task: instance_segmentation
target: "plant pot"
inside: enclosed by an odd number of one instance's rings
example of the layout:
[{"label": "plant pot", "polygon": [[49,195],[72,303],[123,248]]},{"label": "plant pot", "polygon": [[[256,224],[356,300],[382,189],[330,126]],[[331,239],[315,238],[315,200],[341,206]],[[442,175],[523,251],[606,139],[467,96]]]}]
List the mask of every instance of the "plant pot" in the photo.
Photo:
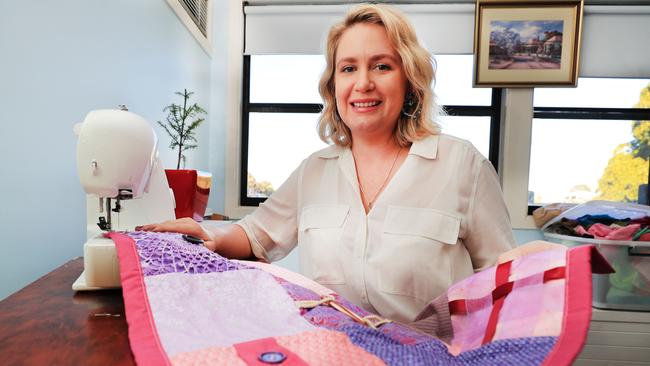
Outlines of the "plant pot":
[{"label": "plant pot", "polygon": [[168,183],[174,194],[175,202],[175,215],[177,219],[187,217],[192,218],[197,221],[202,221],[204,216],[208,201],[211,183],[211,174],[194,170],[180,169],[182,170],[172,169],[166,169],[165,173],[167,177]]},{"label": "plant pot", "polygon": [[165,173],[167,177],[168,183],[174,194],[175,202],[175,214],[176,218],[193,217],[194,209],[194,201],[196,189],[197,178],[197,174],[196,170],[186,170],[166,169]]}]

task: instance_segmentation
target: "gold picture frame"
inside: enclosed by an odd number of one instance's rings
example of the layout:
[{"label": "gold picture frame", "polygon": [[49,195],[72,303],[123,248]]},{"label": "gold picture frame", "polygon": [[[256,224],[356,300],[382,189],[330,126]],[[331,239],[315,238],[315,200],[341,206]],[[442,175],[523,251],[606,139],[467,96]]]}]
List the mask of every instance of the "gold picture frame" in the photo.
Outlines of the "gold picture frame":
[{"label": "gold picture frame", "polygon": [[475,20],[474,53],[474,87],[526,87],[577,86],[577,81],[584,0],[477,0]]}]

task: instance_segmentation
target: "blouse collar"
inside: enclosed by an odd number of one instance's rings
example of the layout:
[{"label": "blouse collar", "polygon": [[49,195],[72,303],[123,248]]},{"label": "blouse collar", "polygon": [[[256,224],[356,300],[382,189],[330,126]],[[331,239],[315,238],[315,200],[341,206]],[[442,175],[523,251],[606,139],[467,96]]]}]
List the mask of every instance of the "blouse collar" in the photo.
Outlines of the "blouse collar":
[{"label": "blouse collar", "polygon": [[[430,135],[422,139],[413,142],[409,152],[409,154],[417,155],[426,159],[436,159],[439,139],[439,135]],[[332,145],[318,152],[318,157],[326,159],[338,158],[350,148]]]}]

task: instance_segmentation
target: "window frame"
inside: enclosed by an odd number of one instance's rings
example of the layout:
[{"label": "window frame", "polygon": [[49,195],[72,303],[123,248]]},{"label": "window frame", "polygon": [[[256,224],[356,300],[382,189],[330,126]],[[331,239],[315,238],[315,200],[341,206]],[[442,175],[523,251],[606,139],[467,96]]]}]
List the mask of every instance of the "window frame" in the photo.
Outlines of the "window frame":
[{"label": "window frame", "polygon": [[[650,109],[638,108],[604,108],[582,107],[533,107],[533,119],[557,119],[578,120],[582,119],[593,120],[623,120],[627,121],[638,120],[650,120]],[[533,211],[542,206],[539,205],[528,204],[527,215],[532,215]],[[644,205],[650,205],[650,195],[647,195],[647,199]],[[650,167],[649,165],[648,176],[648,182],[650,182]]]},{"label": "window frame", "polygon": [[[262,197],[248,197],[248,170],[249,124],[250,113],[318,113],[322,111],[323,105],[314,103],[250,103],[250,93],[251,55],[243,55],[241,125],[241,136],[239,168],[239,205],[243,207],[256,207],[267,199]],[[443,107],[447,115],[454,116],[490,117],[489,154],[488,158],[498,173],[499,169],[501,132],[502,102],[502,88],[492,88],[491,99],[491,104],[482,106],[470,105],[447,105]]]}]

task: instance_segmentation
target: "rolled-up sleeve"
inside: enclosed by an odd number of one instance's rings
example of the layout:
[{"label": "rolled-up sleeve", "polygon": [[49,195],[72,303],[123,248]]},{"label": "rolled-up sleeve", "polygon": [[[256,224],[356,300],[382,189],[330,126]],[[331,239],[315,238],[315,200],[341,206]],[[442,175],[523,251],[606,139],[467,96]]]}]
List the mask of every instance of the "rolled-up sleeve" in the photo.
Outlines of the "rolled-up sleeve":
[{"label": "rolled-up sleeve", "polygon": [[297,244],[298,222],[297,216],[301,175],[305,165],[304,161],[274,193],[252,213],[235,223],[242,227],[248,237],[253,254],[258,258],[271,262],[279,260],[286,256]]},{"label": "rolled-up sleeve", "polygon": [[474,270],[478,271],[495,264],[500,254],[514,248],[515,244],[510,219],[500,186],[497,174],[489,161],[482,158],[478,163],[478,173],[475,177],[473,191],[468,212],[468,234],[465,240],[465,245],[470,255]]}]

